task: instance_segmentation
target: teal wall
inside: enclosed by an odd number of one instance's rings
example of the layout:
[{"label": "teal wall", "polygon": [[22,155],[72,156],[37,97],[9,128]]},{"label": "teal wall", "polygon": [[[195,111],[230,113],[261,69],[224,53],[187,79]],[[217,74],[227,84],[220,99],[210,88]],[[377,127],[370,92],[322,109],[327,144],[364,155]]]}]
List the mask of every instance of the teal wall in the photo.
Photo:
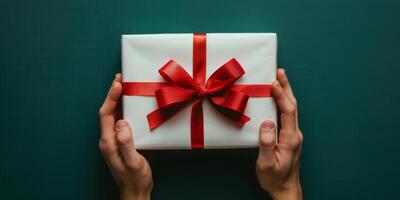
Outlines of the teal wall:
[{"label": "teal wall", "polygon": [[[300,125],[305,137],[302,161],[301,177],[306,199],[398,199],[400,157],[399,132],[400,86],[397,80],[400,75],[400,1],[392,0],[321,0],[229,1],[206,0],[200,1],[178,0],[161,1],[49,0],[1,0],[0,5],[0,131],[0,199],[117,199],[117,189],[97,147],[99,136],[97,112],[107,91],[114,74],[120,70],[120,35],[131,33],[192,32],[277,32],[279,41],[279,65],[286,68],[299,102]],[[265,195],[258,186],[254,172],[257,149],[247,150],[188,151],[166,151],[144,152],[153,169],[155,185],[153,199],[262,199]]]}]

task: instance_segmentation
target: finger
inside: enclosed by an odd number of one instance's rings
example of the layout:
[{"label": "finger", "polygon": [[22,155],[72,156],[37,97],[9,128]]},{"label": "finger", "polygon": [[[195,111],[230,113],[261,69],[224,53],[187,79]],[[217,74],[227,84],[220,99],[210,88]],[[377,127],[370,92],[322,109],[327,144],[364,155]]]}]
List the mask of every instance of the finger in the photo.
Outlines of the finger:
[{"label": "finger", "polygon": [[261,125],[260,129],[259,138],[259,160],[264,166],[266,165],[271,167],[273,166],[277,163],[275,151],[276,143],[276,127],[273,121],[264,121]]},{"label": "finger", "polygon": [[[286,72],[283,68],[279,69],[278,68],[277,77],[277,78],[285,93],[291,103],[297,108],[297,101],[295,97],[288,79]],[[297,110],[296,108],[296,115],[295,113],[296,121],[296,127],[298,127]]]},{"label": "finger", "polygon": [[297,102],[292,90],[291,86],[288,80],[288,78],[284,69],[280,68],[277,72],[277,78],[280,84],[283,89],[289,100],[292,104],[297,105]]},{"label": "finger", "polygon": [[[118,101],[117,106],[115,110],[114,115],[115,119],[121,119],[122,117],[122,113],[121,108],[122,110],[121,102],[121,98],[119,98]],[[115,78],[113,82],[117,82],[121,83],[122,81],[122,77],[121,73],[117,73],[116,75],[115,73]],[[122,91],[121,89],[121,93],[122,95]]]},{"label": "finger", "polygon": [[[122,117],[122,107],[121,100],[120,98],[116,109],[115,116],[116,119],[121,119]],[[120,82],[122,82],[122,77],[121,73],[117,73],[115,76],[115,81]]]},{"label": "finger", "polygon": [[109,138],[110,139],[101,138],[99,143],[99,147],[105,159],[108,166],[112,168],[110,169],[114,169],[110,171],[121,171],[125,168],[124,167],[121,156],[120,156],[118,147],[115,139]]},{"label": "finger", "polygon": [[289,100],[283,89],[278,81],[274,81],[272,84],[272,93],[274,97],[279,109],[281,112],[281,125],[283,129],[296,130],[297,125],[296,118],[296,108]]},{"label": "finger", "polygon": [[103,136],[110,137],[105,135],[105,134],[109,133],[114,132],[115,127],[116,109],[118,102],[122,92],[122,86],[120,82],[120,76],[116,76],[104,102],[99,111],[101,132],[102,132],[102,138]]},{"label": "finger", "polygon": [[120,74],[116,74],[111,86],[111,87],[101,108],[100,109],[101,113],[99,114],[110,115],[114,114],[118,103],[119,97],[121,96],[122,90],[121,80],[121,76]]},{"label": "finger", "polygon": [[134,145],[132,137],[132,133],[129,124],[126,120],[119,120],[116,125],[117,136],[117,140],[119,148],[121,153],[126,167],[136,170],[141,168],[141,155],[135,150]]}]

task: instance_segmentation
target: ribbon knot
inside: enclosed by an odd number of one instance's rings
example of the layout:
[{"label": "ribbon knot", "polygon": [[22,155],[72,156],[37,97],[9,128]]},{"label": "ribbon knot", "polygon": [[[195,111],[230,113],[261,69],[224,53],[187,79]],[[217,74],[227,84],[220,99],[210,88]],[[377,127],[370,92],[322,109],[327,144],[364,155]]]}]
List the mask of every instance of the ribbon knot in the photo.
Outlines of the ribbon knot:
[{"label": "ribbon knot", "polygon": [[200,85],[197,90],[197,94],[199,98],[204,98],[202,97],[206,96],[207,92],[207,89],[204,87],[206,86]]}]

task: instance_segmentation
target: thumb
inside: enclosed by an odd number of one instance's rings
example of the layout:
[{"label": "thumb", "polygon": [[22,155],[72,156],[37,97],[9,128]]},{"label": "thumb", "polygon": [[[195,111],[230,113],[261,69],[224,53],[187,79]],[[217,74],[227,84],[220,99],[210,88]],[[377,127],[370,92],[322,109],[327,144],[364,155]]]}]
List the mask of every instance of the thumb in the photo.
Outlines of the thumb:
[{"label": "thumb", "polygon": [[261,124],[260,128],[259,141],[259,160],[261,160],[265,161],[269,164],[271,164],[275,165],[276,159],[275,153],[276,141],[276,127],[273,121],[265,121]]},{"label": "thumb", "polygon": [[117,142],[125,164],[126,167],[137,169],[138,165],[139,163],[140,165],[140,159],[137,159],[141,156],[140,155],[136,150],[134,147],[134,143],[133,142],[131,129],[129,123],[125,120],[119,120],[116,124],[117,138]]}]

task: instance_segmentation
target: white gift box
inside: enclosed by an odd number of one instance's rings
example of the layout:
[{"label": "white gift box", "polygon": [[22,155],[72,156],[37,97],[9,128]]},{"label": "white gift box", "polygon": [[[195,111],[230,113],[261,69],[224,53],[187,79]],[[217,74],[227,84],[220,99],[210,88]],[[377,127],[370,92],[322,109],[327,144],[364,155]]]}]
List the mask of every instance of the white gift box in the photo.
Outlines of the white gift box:
[{"label": "white gift box", "polygon": [[[232,58],[236,59],[245,70],[245,75],[238,79],[234,84],[270,84],[276,79],[277,57],[277,38],[275,33],[212,33],[206,35],[206,80],[217,69]],[[158,71],[168,60],[172,59],[178,63],[191,75],[192,71],[193,47],[193,34],[139,34],[135,35],[122,35],[122,82],[164,82]],[[191,149],[191,121],[191,105],[186,106],[167,121],[155,129],[150,130],[148,126],[147,115],[158,107],[154,96],[131,96],[123,95],[123,118],[129,121],[132,127],[134,144],[137,149]],[[246,148],[258,146],[259,130],[261,122],[268,119],[277,122],[277,111],[273,97],[263,97],[261,98],[250,98],[244,113],[252,119],[243,126],[239,127],[221,115],[207,100],[203,100],[204,126],[204,148]]]}]

